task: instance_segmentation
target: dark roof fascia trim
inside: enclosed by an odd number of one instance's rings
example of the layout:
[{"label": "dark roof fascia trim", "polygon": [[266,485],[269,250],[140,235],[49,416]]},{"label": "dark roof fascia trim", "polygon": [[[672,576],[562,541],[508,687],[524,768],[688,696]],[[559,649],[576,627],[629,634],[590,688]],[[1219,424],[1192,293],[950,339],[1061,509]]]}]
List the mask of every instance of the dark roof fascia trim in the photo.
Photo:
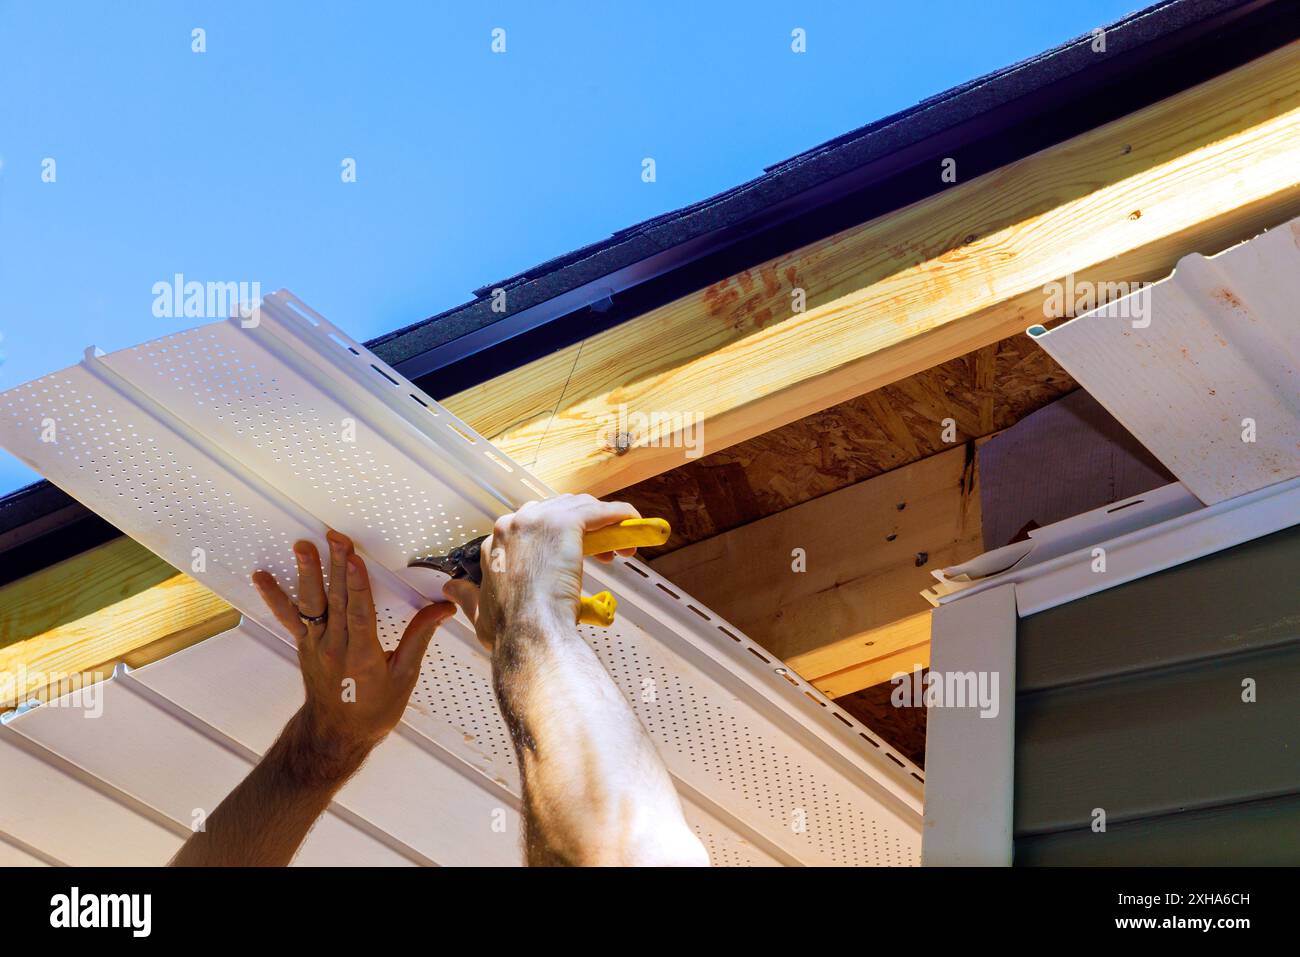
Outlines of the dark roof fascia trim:
[{"label": "dark roof fascia trim", "polygon": [[0,586],[77,554],[120,535],[120,531],[48,481],[39,481],[0,498]]}]

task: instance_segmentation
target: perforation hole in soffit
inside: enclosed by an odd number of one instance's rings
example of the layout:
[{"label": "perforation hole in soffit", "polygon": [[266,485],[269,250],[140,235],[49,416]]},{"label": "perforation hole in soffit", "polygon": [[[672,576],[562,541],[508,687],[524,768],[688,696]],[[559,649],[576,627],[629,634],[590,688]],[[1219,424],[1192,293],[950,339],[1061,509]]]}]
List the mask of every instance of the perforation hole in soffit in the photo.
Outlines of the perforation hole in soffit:
[{"label": "perforation hole in soffit", "polygon": [[610,630],[581,625],[581,631],[670,763],[684,777],[686,765],[704,778],[722,785],[743,810],[742,818],[761,817],[826,858],[843,865],[908,865],[914,862],[914,850],[893,834],[889,826],[866,811],[860,799],[825,783],[798,752],[776,745],[719,691],[712,691],[668,664],[641,630],[618,620]]}]

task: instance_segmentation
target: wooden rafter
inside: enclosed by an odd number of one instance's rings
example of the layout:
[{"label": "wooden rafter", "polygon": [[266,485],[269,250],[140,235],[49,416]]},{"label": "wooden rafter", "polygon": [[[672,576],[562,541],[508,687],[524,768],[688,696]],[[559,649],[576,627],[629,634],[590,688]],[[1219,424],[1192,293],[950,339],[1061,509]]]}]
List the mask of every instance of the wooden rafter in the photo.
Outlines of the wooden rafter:
[{"label": "wooden rafter", "polygon": [[0,711],[33,697],[44,698],[48,692],[76,688],[75,681],[92,681],[107,676],[120,661],[135,668],[235,626],[240,614],[194,579],[182,574],[132,539],[121,537],[0,588],[0,605],[6,612],[0,627]]}]

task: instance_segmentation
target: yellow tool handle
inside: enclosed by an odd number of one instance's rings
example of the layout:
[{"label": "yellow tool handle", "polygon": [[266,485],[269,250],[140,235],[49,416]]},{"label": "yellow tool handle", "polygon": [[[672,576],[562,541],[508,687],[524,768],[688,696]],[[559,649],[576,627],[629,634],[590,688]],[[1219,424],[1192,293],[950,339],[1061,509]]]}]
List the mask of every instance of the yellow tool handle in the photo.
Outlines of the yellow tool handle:
[{"label": "yellow tool handle", "polygon": [[613,595],[607,591],[603,591],[593,596],[582,596],[580,600],[580,607],[577,620],[579,624],[586,624],[601,627],[609,627],[613,622],[617,606],[617,602]]},{"label": "yellow tool handle", "polygon": [[594,555],[624,549],[661,545],[667,541],[672,531],[668,522],[660,518],[631,519],[594,531],[585,533],[583,539],[583,550],[585,555]]},{"label": "yellow tool handle", "polygon": [[[648,547],[665,543],[671,534],[669,523],[659,518],[628,519],[618,524],[583,534],[583,554],[592,555],[637,547]],[[607,590],[592,596],[582,596],[577,623],[609,628],[613,622],[618,602]]]}]

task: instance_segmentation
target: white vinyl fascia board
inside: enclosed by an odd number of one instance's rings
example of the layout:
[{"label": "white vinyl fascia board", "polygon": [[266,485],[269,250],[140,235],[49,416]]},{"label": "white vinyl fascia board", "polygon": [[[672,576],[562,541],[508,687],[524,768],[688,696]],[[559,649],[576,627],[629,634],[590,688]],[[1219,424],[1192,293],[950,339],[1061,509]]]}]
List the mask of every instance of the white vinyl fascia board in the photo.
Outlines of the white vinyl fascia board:
[{"label": "white vinyl fascia board", "polygon": [[[928,772],[922,859],[924,866],[1010,866],[1013,854],[1014,739],[1015,727],[1016,585],[1008,582],[932,612],[931,665],[926,677],[940,688],[938,699],[927,704],[926,764]],[[995,707],[985,708],[969,691],[986,688]]]}]

